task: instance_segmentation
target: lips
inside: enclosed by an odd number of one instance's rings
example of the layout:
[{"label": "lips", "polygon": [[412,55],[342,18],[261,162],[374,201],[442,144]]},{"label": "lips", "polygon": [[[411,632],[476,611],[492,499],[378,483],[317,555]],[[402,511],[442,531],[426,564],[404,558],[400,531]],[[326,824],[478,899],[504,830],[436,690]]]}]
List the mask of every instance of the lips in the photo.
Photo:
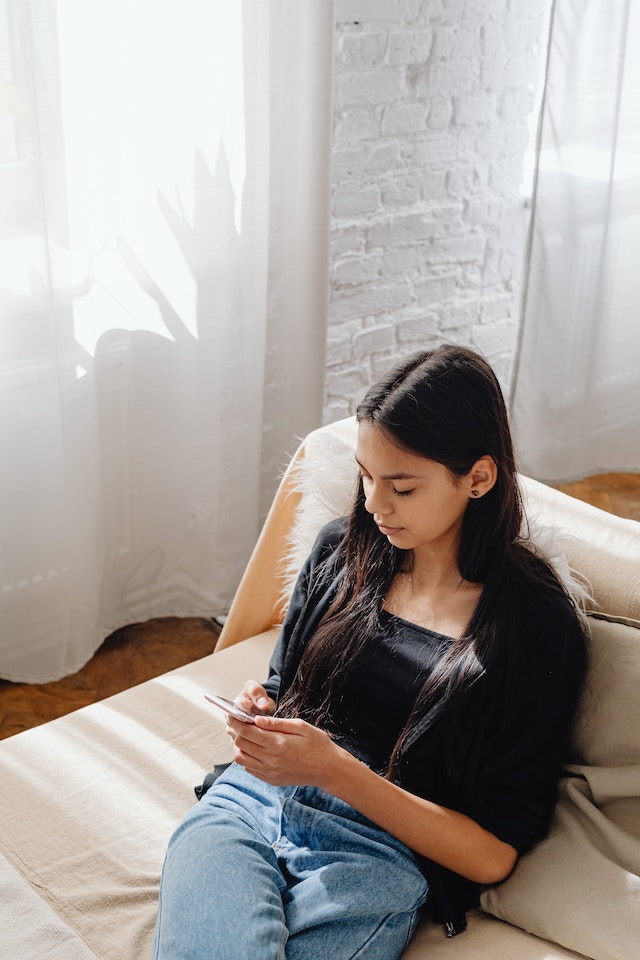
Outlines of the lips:
[{"label": "lips", "polygon": [[391,536],[396,535],[401,532],[403,528],[399,528],[391,527],[379,524],[378,525],[379,529],[382,534],[386,536]]}]

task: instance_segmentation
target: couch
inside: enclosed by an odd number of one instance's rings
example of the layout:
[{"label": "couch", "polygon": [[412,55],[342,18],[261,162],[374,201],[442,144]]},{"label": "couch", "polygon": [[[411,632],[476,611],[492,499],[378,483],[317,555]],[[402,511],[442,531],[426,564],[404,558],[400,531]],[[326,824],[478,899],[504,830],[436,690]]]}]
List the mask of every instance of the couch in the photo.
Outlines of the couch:
[{"label": "couch", "polygon": [[[295,574],[321,523],[345,511],[355,484],[355,423],[348,419],[313,432],[306,438],[282,481],[213,654],[61,718],[0,742],[0,957],[15,960],[144,960],[150,953],[161,865],[169,835],[195,800],[193,788],[214,765],[230,758],[223,716],[203,698],[206,690],[233,697],[246,677],[263,678]],[[589,595],[590,669],[574,731],[575,762],[566,768],[549,836],[519,862],[509,880],[483,892],[481,909],[472,912],[466,932],[448,941],[440,927],[425,921],[405,954],[406,960],[593,960],[638,960],[640,945],[640,524],[610,515],[527,478],[521,478],[532,535],[565,575],[579,576]]]}]

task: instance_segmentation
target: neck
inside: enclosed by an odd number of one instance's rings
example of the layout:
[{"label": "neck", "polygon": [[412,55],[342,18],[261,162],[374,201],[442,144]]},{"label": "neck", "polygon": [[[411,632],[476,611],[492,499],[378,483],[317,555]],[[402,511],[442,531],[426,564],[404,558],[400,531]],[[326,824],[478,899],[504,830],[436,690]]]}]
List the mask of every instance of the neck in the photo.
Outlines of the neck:
[{"label": "neck", "polygon": [[413,551],[412,561],[409,568],[414,589],[419,590],[430,590],[436,588],[445,589],[454,587],[460,584],[462,580],[457,564],[457,544],[453,544],[444,549],[425,547]]},{"label": "neck", "polygon": [[414,563],[406,572],[398,575],[393,582],[384,603],[386,611],[450,637],[459,638],[464,632],[476,606],[482,591],[481,585],[467,582],[462,577],[457,566],[454,553],[444,554],[438,551],[431,553],[422,549],[414,554]]}]

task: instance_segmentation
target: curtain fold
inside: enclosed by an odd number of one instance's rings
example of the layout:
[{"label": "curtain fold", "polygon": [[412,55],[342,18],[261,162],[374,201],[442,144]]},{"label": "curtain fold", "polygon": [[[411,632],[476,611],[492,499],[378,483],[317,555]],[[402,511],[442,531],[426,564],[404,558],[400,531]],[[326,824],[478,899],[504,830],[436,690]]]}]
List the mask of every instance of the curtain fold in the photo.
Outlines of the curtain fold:
[{"label": "curtain fold", "polygon": [[[322,420],[321,355],[311,345],[324,340],[328,190],[331,70],[326,54],[332,27],[331,4],[209,0],[115,0],[105,5],[93,0],[1,0],[0,63],[0,435],[3,453],[0,477],[0,677],[31,683],[56,679],[83,666],[108,633],[127,623],[168,615],[210,616],[226,611],[259,529],[262,512],[279,478],[262,464],[285,463],[285,446]],[[317,197],[314,215],[293,186],[288,196],[274,194],[281,162],[278,139],[292,120],[279,106],[278,67],[291,41],[290,24],[312,16],[322,26],[316,55],[300,82],[318,119]],[[274,260],[303,233],[314,238],[298,256],[303,275],[315,277],[318,295],[304,319],[316,332],[303,351],[289,352],[285,324],[276,357],[272,359]],[[310,386],[303,396],[288,394],[284,373],[293,361]],[[280,208],[300,200],[300,213],[276,231]],[[276,400],[265,401],[274,382],[284,387]],[[278,288],[278,305],[287,303],[286,286]]]},{"label": "curtain fold", "polygon": [[532,215],[531,253],[519,353],[516,359],[512,407],[522,471],[549,482],[569,481],[600,472],[640,470],[640,324],[637,317],[640,288],[640,68],[636,53],[640,40],[640,5],[629,0],[558,0],[553,4],[549,52]]}]

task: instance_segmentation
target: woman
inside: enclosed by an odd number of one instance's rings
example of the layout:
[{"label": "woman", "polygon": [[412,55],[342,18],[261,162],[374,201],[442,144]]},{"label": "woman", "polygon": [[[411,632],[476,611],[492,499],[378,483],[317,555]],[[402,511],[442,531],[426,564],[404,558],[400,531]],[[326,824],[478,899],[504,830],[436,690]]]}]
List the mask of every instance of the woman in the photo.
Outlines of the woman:
[{"label": "woman", "polygon": [[480,886],[501,881],[512,872],[518,857],[545,834],[555,800],[558,776],[585,667],[585,638],[576,608],[551,569],[521,538],[522,509],[505,406],[497,379],[484,359],[465,348],[447,346],[411,355],[373,386],[358,408],[357,458],[361,479],[350,517],[326,525],[299,577],[266,682],[247,681],[235,703],[259,715],[253,724],[228,718],[234,761],[186,818],[171,840],[164,869],[154,956],[159,960],[317,958],[379,960],[401,956],[426,902],[451,936],[465,927],[465,911],[477,904]]}]

